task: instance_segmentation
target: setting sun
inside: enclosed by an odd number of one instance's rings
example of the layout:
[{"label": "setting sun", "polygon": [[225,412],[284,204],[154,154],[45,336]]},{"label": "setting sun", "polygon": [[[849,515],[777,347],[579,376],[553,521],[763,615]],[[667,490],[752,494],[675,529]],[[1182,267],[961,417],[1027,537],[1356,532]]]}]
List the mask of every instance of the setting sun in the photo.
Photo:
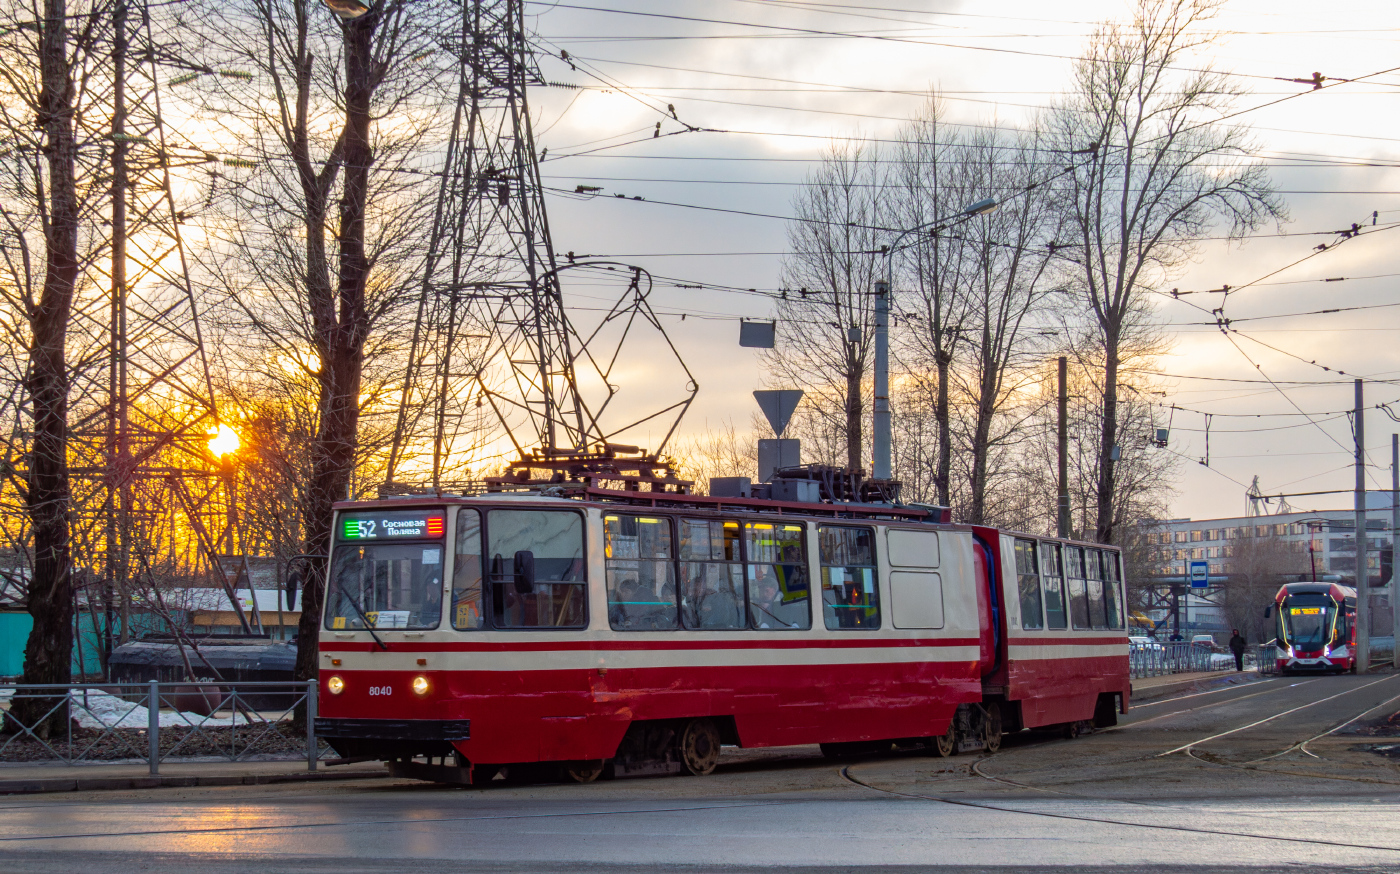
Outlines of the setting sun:
[{"label": "setting sun", "polygon": [[219,457],[236,452],[240,445],[239,435],[227,425],[220,424],[216,431],[209,432],[212,438],[208,443],[209,450],[215,457]]}]

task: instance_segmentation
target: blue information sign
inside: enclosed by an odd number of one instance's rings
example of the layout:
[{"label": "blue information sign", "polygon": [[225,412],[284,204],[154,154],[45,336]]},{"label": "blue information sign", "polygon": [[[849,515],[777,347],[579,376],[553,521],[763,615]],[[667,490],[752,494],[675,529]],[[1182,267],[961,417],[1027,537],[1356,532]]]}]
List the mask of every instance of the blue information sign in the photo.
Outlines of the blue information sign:
[{"label": "blue information sign", "polygon": [[1209,564],[1205,561],[1191,561],[1189,564],[1189,575],[1191,588],[1207,588],[1209,584]]}]

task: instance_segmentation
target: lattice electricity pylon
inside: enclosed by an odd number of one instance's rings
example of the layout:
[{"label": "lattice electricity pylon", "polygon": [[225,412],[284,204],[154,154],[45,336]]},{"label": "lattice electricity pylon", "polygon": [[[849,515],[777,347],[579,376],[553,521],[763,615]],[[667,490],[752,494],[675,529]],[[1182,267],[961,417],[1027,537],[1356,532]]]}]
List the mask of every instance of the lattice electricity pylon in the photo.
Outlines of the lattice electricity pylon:
[{"label": "lattice electricity pylon", "polygon": [[[444,212],[457,219],[449,232],[453,276],[437,282],[434,293],[470,302],[477,324],[491,335],[491,352],[474,373],[478,397],[494,410],[519,457],[505,479],[514,484],[535,480],[532,472],[545,471],[545,480],[609,480],[661,489],[687,489],[661,454],[698,389],[648,303],[650,279],[627,265],[556,264],[527,99],[528,88],[545,84],[524,29],[523,0],[481,0],[464,4],[461,38],[455,48],[462,70],[463,134],[443,173],[452,206]],[[683,397],[648,415],[610,409],[619,390],[611,380],[623,344],[639,323],[659,333],[684,379]],[[570,269],[604,270],[622,278],[624,287],[615,303],[583,331],[569,315],[561,274]],[[652,451],[621,444],[631,430],[659,420],[666,428]]]},{"label": "lattice electricity pylon", "polygon": [[[110,127],[105,136],[111,171],[109,268],[102,278],[106,287],[105,365],[83,378],[72,424],[75,489],[77,562],[87,565],[101,581],[110,631],[117,600],[129,601],[154,585],[214,583],[225,588],[247,632],[252,629],[232,592],[239,570],[232,460],[213,456],[209,438],[221,425],[181,228],[192,206],[176,203],[174,174],[207,164],[213,159],[167,125],[163,87],[215,72],[180,60],[179,23],[167,6],[138,0],[113,0],[110,65],[93,83],[107,89]],[[160,21],[153,20],[153,4],[164,13]]]}]

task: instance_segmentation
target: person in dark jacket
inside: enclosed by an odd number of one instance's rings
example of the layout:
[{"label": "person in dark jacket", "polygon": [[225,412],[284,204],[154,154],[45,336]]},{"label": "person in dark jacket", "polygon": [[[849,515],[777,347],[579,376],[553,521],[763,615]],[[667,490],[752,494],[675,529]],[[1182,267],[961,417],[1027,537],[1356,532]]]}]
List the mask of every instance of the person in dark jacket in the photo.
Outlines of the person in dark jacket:
[{"label": "person in dark jacket", "polygon": [[1234,656],[1237,671],[1243,671],[1243,657],[1246,644],[1246,640],[1240,633],[1238,629],[1233,629],[1232,636],[1227,644]]}]

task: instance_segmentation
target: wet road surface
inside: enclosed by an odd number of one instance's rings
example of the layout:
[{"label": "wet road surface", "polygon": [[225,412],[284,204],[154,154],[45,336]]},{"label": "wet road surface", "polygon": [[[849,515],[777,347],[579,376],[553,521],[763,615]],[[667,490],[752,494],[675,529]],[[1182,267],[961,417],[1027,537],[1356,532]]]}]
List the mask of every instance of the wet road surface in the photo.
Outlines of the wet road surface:
[{"label": "wet road surface", "polygon": [[1400,709],[1400,674],[1363,677],[1283,678],[1221,689],[1210,687],[1136,708],[1118,728],[1071,740],[1022,733],[995,756],[967,755],[943,759],[907,754],[849,762],[826,761],[814,747],[728,752],[712,777],[620,780],[583,785],[493,786],[467,789],[385,780],[299,786],[235,787],[0,798],[0,867],[7,871],[446,871],[741,870],[777,866],[796,871],[891,867],[903,871],[1280,871],[1400,871],[1400,764],[1369,749],[1386,740],[1345,734],[1359,723]]}]

